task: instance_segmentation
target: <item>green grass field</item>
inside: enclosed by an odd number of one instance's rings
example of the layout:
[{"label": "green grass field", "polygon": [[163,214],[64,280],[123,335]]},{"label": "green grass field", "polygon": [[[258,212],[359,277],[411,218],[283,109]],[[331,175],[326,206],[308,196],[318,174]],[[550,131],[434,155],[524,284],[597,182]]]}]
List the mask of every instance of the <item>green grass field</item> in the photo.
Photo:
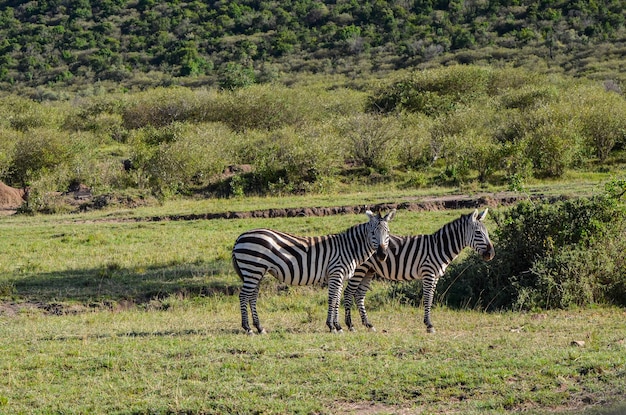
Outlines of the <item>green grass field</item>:
[{"label": "green grass field", "polygon": [[[368,297],[368,312],[378,330],[330,335],[325,326],[327,294],[322,287],[281,287],[269,276],[263,283],[259,305],[260,318],[270,333],[265,336],[245,336],[241,328],[237,293],[240,283],[230,263],[230,251],[236,237],[244,230],[264,226],[307,235],[336,233],[365,220],[365,215],[238,220],[138,222],[97,219],[141,215],[141,211],[51,216],[13,216],[0,218],[0,353],[0,414],[225,414],[229,413],[372,414],[470,414],[519,412],[532,413],[598,413],[618,406],[626,388],[626,311],[617,308],[553,311],[485,313],[478,310],[452,310],[439,305],[432,313],[438,332],[427,335],[422,321],[422,310],[403,305],[386,297],[389,284],[377,281]],[[390,227],[397,234],[430,233],[466,211],[415,212],[399,211]],[[160,214],[207,211],[206,201],[187,202],[178,210],[174,204],[163,205]],[[249,207],[280,205],[283,201],[267,198],[253,201]],[[322,203],[306,199],[299,201],[316,207]],[[247,206],[238,200],[239,211]]]}]

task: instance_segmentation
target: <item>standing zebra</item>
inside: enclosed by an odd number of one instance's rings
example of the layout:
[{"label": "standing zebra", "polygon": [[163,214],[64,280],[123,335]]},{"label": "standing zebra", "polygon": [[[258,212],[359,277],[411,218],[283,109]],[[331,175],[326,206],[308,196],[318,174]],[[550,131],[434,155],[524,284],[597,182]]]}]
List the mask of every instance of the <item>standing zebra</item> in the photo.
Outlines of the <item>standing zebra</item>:
[{"label": "standing zebra", "polygon": [[397,281],[423,279],[424,322],[430,334],[435,331],[430,319],[430,312],[437,282],[448,266],[461,252],[466,247],[471,247],[487,261],[494,257],[495,251],[483,221],[487,214],[486,210],[479,214],[477,210],[448,223],[433,234],[403,237],[390,235],[387,260],[378,260],[372,257],[357,268],[344,293],[345,320],[349,330],[354,330],[350,314],[353,296],[355,299],[363,324],[370,329],[375,330],[367,318],[364,302],[366,292],[374,275],[378,275],[386,279]]},{"label": "standing zebra", "polygon": [[383,218],[380,214],[374,215],[370,210],[366,212],[369,222],[356,225],[339,234],[314,237],[295,236],[270,229],[259,229],[248,231],[239,236],[233,248],[232,257],[234,268],[244,283],[239,295],[243,329],[249,334],[253,334],[248,321],[247,305],[250,304],[253,323],[259,333],[266,333],[259,321],[256,306],[260,283],[266,271],[282,282],[294,285],[311,285],[328,280],[329,292],[327,325],[331,331],[342,331],[337,318],[342,287],[344,279],[352,277],[355,268],[375,253],[378,258],[384,259],[389,241],[389,230],[388,223],[395,215],[395,208]]}]

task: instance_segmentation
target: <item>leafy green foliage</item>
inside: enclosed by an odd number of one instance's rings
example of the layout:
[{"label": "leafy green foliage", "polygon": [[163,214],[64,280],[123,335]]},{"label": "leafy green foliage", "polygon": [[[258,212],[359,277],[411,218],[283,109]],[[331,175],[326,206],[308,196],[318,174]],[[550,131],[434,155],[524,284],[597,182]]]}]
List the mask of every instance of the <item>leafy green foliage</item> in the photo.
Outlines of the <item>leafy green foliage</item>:
[{"label": "leafy green foliage", "polygon": [[450,112],[462,105],[467,104],[487,93],[491,72],[488,68],[455,66],[450,68],[445,68],[428,71],[415,71],[397,81],[383,87],[372,95],[368,104],[369,110],[385,112],[400,111],[420,112],[430,116],[438,114]]},{"label": "leafy green foliage", "polygon": [[25,187],[59,165],[70,163],[72,159],[78,155],[83,148],[84,142],[78,138],[68,140],[63,133],[56,131],[52,131],[45,129],[34,129],[17,137],[13,151],[13,155],[9,169],[9,180],[15,183],[19,183],[21,187]]},{"label": "leafy green foliage", "polygon": [[[446,300],[450,305],[463,306],[469,305],[486,308],[510,308],[521,309],[585,306],[598,303],[624,305],[626,263],[620,254],[626,247],[626,206],[612,192],[605,195],[580,199],[541,203],[523,202],[508,210],[496,213],[497,229],[493,232],[496,257],[488,264],[473,254],[465,263],[452,265],[442,282],[441,292],[447,292]],[[621,186],[618,182],[612,182],[611,189]]]}]

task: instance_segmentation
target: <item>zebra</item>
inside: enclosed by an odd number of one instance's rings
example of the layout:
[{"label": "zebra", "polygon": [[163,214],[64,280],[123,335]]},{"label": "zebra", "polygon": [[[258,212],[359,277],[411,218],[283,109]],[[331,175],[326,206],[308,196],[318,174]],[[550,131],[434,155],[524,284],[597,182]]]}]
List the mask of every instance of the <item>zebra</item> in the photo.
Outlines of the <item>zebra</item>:
[{"label": "zebra", "polygon": [[488,208],[479,214],[478,210],[460,217],[448,223],[431,235],[401,236],[390,235],[387,260],[380,260],[372,257],[359,266],[349,281],[344,293],[345,323],[351,331],[355,330],[351,320],[350,310],[354,296],[363,324],[374,332],[374,327],[368,320],[364,303],[365,294],[374,275],[395,281],[423,279],[424,322],[428,333],[433,333],[435,329],[430,319],[430,315],[436,284],[448,266],[461,252],[466,247],[471,247],[487,261],[494,257],[495,251],[483,221],[487,214]]},{"label": "zebra", "polygon": [[267,271],[282,282],[294,285],[311,285],[327,281],[329,290],[327,325],[331,332],[341,332],[342,328],[338,321],[338,312],[344,279],[351,277],[357,267],[376,252],[377,259],[384,259],[389,241],[389,230],[388,223],[396,213],[394,208],[384,217],[367,210],[368,222],[353,226],[342,233],[323,236],[309,237],[296,236],[270,229],[256,229],[242,233],[237,239],[232,251],[232,259],[235,270],[242,280],[243,285],[239,295],[243,329],[249,334],[253,334],[248,321],[248,303],[250,307],[253,323],[260,335],[266,332],[260,323],[256,308],[260,282]]}]

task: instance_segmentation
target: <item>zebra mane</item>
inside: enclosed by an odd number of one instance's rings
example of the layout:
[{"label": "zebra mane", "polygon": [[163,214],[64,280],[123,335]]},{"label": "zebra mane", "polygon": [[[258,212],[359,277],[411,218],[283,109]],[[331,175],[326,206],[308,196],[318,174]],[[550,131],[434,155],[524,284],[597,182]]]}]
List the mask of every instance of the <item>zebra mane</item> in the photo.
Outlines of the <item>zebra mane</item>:
[{"label": "zebra mane", "polygon": [[465,214],[467,215],[462,215],[458,218],[454,219],[443,225],[437,230],[430,235],[434,236],[442,234],[449,232],[447,231],[462,230],[464,234],[466,229],[465,226],[472,214]]}]

